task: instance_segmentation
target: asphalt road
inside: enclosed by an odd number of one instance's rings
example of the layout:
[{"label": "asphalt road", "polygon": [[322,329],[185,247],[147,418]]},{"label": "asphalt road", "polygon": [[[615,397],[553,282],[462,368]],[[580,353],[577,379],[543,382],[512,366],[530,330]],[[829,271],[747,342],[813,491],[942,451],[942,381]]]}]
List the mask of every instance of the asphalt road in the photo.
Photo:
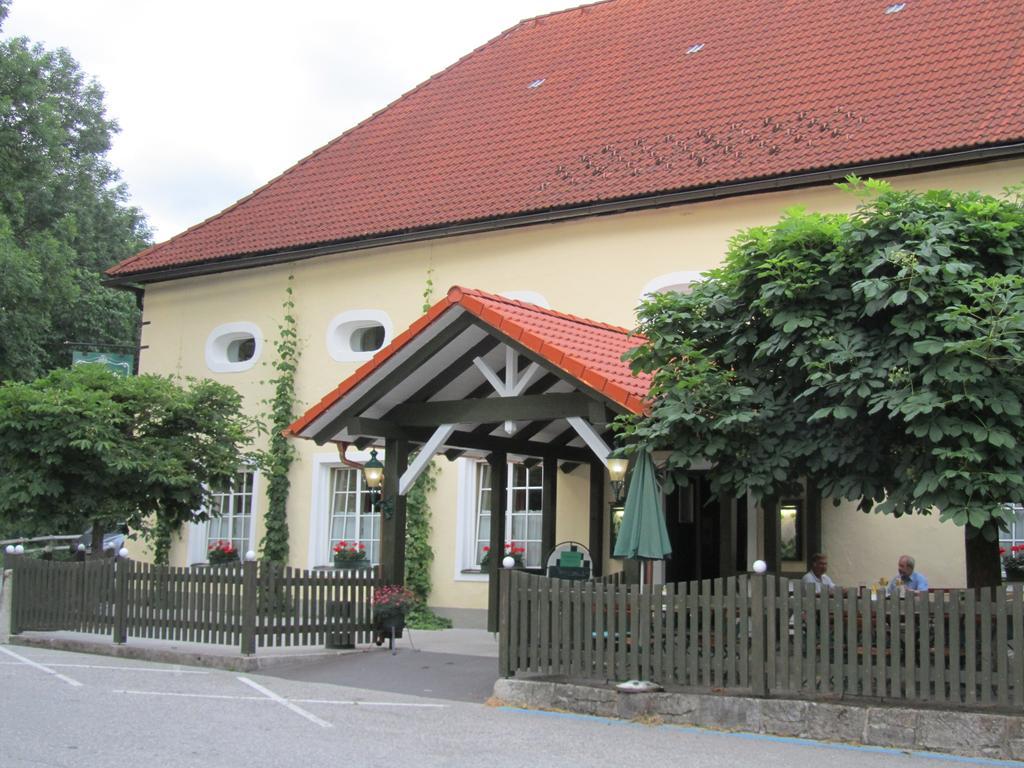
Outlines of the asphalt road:
[{"label": "asphalt road", "polygon": [[649,725],[567,714],[531,712],[445,699],[292,679],[157,664],[33,648],[0,646],[0,767],[9,768],[130,766],[226,768],[390,765],[394,766],[541,767],[660,765],[718,768],[826,764],[831,768],[890,766],[931,767],[955,762],[962,765],[1010,765],[996,761],[982,761],[711,731],[665,725]]}]

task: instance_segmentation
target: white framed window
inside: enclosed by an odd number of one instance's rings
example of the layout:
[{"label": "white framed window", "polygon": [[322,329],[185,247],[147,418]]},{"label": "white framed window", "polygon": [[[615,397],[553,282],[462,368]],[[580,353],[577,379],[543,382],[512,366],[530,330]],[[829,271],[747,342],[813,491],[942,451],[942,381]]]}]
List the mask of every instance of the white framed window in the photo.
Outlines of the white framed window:
[{"label": "white framed window", "polygon": [[[337,453],[314,456],[313,488],[312,492],[313,506],[310,518],[309,567],[333,565],[333,547],[341,541],[351,544],[363,544],[371,564],[379,564],[381,515],[370,506],[370,495],[361,469],[342,462]],[[349,451],[348,459],[361,464],[370,458],[369,451]],[[380,460],[384,458],[378,450]]]},{"label": "white framed window", "polygon": [[255,549],[255,520],[256,500],[259,494],[259,473],[250,467],[238,471],[227,487],[214,489],[210,513],[220,515],[203,522],[191,524],[189,530],[188,560],[191,564],[208,562],[208,546],[219,541],[231,541],[242,559],[247,551]]},{"label": "white framed window", "polygon": [[1014,513],[1014,518],[1009,527],[1008,531],[1000,531],[999,546],[1009,551],[1012,546],[1018,546],[1024,544],[1024,504],[1020,503],[1009,503],[1005,505]]},{"label": "white framed window", "polygon": [[206,341],[204,352],[206,365],[212,372],[225,373],[239,372],[251,369],[262,354],[263,344],[263,336],[258,326],[248,322],[237,322],[219,325],[210,333]]},{"label": "white framed window", "polygon": [[339,362],[365,361],[370,359],[374,353],[391,341],[393,334],[393,326],[389,317],[384,311],[365,309],[347,311],[335,316],[328,325],[326,336],[326,345],[331,358]]},{"label": "white framed window", "polygon": [[[490,545],[492,498],[492,468],[487,462],[459,459],[459,494],[457,514],[457,547],[456,580],[481,580],[487,577],[477,573],[486,546]],[[525,549],[524,565],[531,568],[541,567],[542,526],[543,470],[541,464],[529,468],[519,462],[509,462],[507,469],[506,529],[503,539]]]},{"label": "white framed window", "polygon": [[651,294],[668,292],[673,291],[683,293],[689,293],[694,283],[700,282],[703,278],[699,271],[678,271],[659,276],[649,281],[643,288],[641,292],[641,300]]}]

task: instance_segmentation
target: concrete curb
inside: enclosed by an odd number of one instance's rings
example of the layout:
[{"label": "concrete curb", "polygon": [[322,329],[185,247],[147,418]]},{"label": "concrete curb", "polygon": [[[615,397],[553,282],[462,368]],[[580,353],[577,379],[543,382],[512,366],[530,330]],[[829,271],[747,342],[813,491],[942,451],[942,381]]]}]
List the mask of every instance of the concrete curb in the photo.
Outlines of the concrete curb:
[{"label": "concrete curb", "polygon": [[220,652],[208,652],[184,645],[162,645],[158,647],[130,643],[121,645],[87,639],[45,636],[11,635],[7,642],[11,645],[43,648],[170,664],[246,672],[256,672],[273,668],[328,660],[355,653],[365,653],[360,649],[314,650],[250,656]]},{"label": "concrete curb", "polygon": [[610,686],[585,685],[535,680],[499,679],[494,685],[494,697],[510,705],[526,708],[561,710],[612,718],[653,720],[724,730],[945,753],[968,757],[1015,760],[1024,760],[1024,716],[870,705],[685,693],[620,693]]}]

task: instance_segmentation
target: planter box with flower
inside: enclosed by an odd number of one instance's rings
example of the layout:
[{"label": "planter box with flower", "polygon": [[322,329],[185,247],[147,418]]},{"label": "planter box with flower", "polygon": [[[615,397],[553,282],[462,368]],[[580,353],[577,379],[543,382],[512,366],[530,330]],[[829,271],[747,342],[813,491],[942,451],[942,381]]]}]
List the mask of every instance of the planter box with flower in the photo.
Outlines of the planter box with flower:
[{"label": "planter box with flower", "polygon": [[209,545],[208,550],[208,561],[210,565],[225,564],[239,564],[240,562],[238,551],[231,542],[222,540]]},{"label": "planter box with flower", "polygon": [[[520,568],[524,566],[524,560],[525,548],[519,546],[514,542],[507,542],[504,546],[502,555],[499,560],[498,567],[503,567],[503,561],[505,557],[512,557],[514,561],[514,568]],[[483,548],[483,556],[480,562],[480,566],[482,570],[487,570],[490,562],[491,554],[489,546]]]},{"label": "planter box with flower", "polygon": [[385,636],[390,637],[393,629],[395,637],[401,637],[402,631],[405,625],[405,617],[416,602],[416,596],[407,588],[400,585],[387,585],[376,588],[372,600],[374,626],[378,633],[377,644],[381,643]]},{"label": "planter box with flower", "polygon": [[1011,582],[1024,582],[1024,543],[1011,546],[1008,550],[1001,547],[999,551],[1001,556],[1002,566],[1006,575],[1006,581]]},{"label": "planter box with flower", "polygon": [[340,541],[333,547],[334,559],[334,567],[341,569],[366,569],[371,567],[371,563],[367,557],[364,544],[355,542]]}]

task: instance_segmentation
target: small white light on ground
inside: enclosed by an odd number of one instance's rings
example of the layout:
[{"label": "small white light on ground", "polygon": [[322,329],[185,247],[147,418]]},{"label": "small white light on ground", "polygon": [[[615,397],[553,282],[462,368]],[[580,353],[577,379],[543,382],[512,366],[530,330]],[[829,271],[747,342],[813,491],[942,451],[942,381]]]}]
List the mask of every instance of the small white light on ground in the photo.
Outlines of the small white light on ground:
[{"label": "small white light on ground", "polygon": [[662,691],[663,687],[651,681],[641,680],[629,680],[616,685],[616,690],[625,693],[644,693]]},{"label": "small white light on ground", "polygon": [[5,550],[6,554],[14,554],[15,550],[15,549],[14,545],[10,544],[6,546]]},{"label": "small white light on ground", "polygon": [[507,556],[503,558],[502,563],[503,568],[507,569],[511,569],[515,567],[515,559],[511,556]]},{"label": "small white light on ground", "polygon": [[754,572],[758,574],[762,574],[766,573],[767,569],[767,565],[765,561],[761,560],[756,560],[753,564],[753,568]]},{"label": "small white light on ground", "polygon": [[256,560],[256,553],[252,550],[248,550],[245,555],[246,561],[252,562]]},{"label": "small white light on ground", "polygon": [[127,558],[129,553],[126,547],[122,547],[118,552],[118,556],[121,558]]},{"label": "small white light on ground", "polygon": [[24,554],[24,546],[20,544],[18,544],[15,548],[15,554],[19,555]]}]

